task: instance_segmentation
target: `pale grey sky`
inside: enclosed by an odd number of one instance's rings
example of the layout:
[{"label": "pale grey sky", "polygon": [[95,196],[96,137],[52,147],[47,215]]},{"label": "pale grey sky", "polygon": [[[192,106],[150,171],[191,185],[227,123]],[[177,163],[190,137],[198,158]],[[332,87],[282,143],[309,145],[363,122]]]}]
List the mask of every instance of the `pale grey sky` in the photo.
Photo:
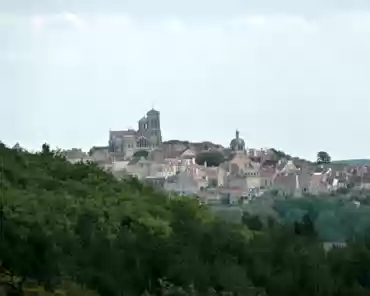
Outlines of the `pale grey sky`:
[{"label": "pale grey sky", "polygon": [[27,148],[39,148],[44,141],[63,148],[80,147],[86,150],[93,145],[107,145],[109,129],[136,128],[136,123],[153,104],[161,112],[163,139],[208,140],[227,145],[238,128],[248,147],[276,147],[294,155],[314,159],[317,151],[326,150],[335,158],[370,158],[370,1],[338,0],[327,1],[267,0],[263,1],[231,0],[155,0],[106,1],[0,0],[0,139],[11,146],[16,142]]}]

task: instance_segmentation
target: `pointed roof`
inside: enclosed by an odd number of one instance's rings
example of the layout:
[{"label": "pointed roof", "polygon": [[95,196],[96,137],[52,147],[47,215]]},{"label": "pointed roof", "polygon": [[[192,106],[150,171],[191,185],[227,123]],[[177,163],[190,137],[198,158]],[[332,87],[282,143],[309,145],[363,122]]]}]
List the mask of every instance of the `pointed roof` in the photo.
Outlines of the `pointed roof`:
[{"label": "pointed roof", "polygon": [[286,164],[281,170],[280,172],[283,173],[290,173],[297,172],[298,170],[296,166],[294,164],[292,160],[288,160]]}]

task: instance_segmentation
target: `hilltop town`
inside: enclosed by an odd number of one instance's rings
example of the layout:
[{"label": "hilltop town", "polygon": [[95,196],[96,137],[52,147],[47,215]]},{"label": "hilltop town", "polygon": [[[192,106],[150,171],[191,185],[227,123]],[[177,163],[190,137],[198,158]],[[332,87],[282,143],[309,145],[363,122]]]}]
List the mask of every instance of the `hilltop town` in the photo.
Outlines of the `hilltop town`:
[{"label": "hilltop town", "polygon": [[237,130],[231,138],[229,148],[209,142],[195,143],[177,140],[163,141],[160,122],[160,112],[153,109],[148,111],[146,115],[138,121],[138,129],[109,131],[108,146],[92,147],[88,153],[76,148],[62,152],[70,162],[87,161],[93,161],[119,178],[133,176],[169,191],[185,195],[196,195],[206,202],[217,200],[224,200],[228,203],[247,202],[254,197],[259,196],[268,191],[278,195],[300,197],[308,194],[315,195],[326,193],[349,187],[362,188],[370,188],[370,168],[366,166],[359,166],[340,163],[331,163],[319,164],[292,157],[272,148],[266,149],[249,149]]}]

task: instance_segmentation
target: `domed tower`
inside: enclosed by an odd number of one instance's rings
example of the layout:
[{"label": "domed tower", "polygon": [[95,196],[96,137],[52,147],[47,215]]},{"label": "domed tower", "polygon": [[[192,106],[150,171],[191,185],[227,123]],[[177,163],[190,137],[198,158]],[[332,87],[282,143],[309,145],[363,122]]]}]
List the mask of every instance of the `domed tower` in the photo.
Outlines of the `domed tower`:
[{"label": "domed tower", "polygon": [[239,136],[239,132],[240,131],[236,130],[236,134],[234,139],[230,142],[230,148],[234,151],[245,151],[245,141],[241,138]]},{"label": "domed tower", "polygon": [[148,122],[146,117],[145,116],[141,118],[138,122],[138,132],[140,136],[148,136],[146,135],[148,127]]},{"label": "domed tower", "polygon": [[152,147],[156,147],[162,144],[162,140],[160,124],[160,112],[154,109],[151,109],[151,110],[147,112],[147,117],[146,115],[147,120],[148,132],[148,137],[150,140]]}]

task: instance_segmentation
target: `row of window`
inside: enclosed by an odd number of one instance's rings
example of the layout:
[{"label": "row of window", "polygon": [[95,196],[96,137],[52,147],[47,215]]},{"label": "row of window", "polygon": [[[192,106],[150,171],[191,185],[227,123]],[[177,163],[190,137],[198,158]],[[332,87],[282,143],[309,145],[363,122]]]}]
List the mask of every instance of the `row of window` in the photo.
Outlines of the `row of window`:
[{"label": "row of window", "polygon": [[[133,143],[129,143],[127,146],[128,149],[143,148],[154,148],[157,146],[152,144],[151,144],[147,141],[138,141],[136,147]],[[123,145],[115,145],[111,151],[114,152],[123,152]]]},{"label": "row of window", "polygon": [[[150,122],[150,128],[159,128],[159,121],[155,119],[152,119]],[[144,123],[146,124],[143,124],[142,128],[145,130],[147,130],[149,127],[148,123]]]}]

